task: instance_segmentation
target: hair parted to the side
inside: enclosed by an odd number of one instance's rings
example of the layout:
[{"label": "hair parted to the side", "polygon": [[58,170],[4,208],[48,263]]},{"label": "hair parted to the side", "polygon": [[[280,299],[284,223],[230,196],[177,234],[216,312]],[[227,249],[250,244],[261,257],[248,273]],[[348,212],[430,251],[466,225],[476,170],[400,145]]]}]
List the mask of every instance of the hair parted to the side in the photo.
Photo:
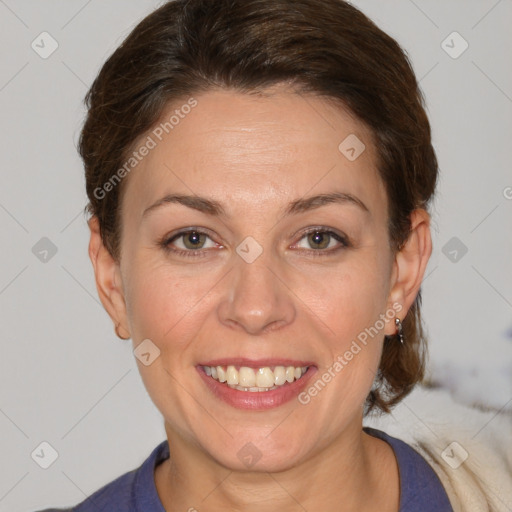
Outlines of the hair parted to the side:
[{"label": "hair parted to the side", "polygon": [[[88,199],[87,212],[98,217],[103,242],[114,258],[120,259],[121,198],[126,179],[99,198],[96,192],[117,173],[136,144],[159,120],[168,104],[214,88],[220,88],[249,93],[258,93],[273,85],[284,83],[291,84],[296,92],[313,94],[335,100],[346,107],[370,128],[374,136],[378,158],[378,170],[387,191],[389,208],[389,239],[392,250],[399,251],[410,233],[410,213],[417,208],[428,209],[436,187],[438,168],[422,94],[408,59],[396,41],[383,32],[359,10],[343,0],[173,0],[164,4],[140,22],[103,66],[86,97],[87,115],[79,140],[79,151],[84,162]],[[367,398],[366,412],[376,408],[386,412],[408,394],[424,375],[426,344],[420,312],[421,291],[402,323],[405,340],[403,347],[394,337],[385,339],[383,353],[375,387]]]}]

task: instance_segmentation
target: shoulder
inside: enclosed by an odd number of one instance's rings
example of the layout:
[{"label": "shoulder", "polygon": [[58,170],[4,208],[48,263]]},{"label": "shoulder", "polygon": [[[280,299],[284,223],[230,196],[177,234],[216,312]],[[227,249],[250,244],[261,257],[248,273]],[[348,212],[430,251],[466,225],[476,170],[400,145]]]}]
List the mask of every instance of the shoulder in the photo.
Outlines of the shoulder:
[{"label": "shoulder", "polygon": [[132,491],[136,474],[138,470],[133,470],[126,473],[99,489],[83,501],[73,507],[62,509],[46,509],[38,512],[97,512],[111,510],[117,510],[125,512],[134,510],[133,505]]},{"label": "shoulder", "polygon": [[365,432],[384,441],[390,445],[394,453],[398,467],[400,480],[400,507],[399,512],[415,512],[419,510],[423,512],[453,512],[447,493],[438,476],[427,462],[418,452],[405,442],[382,431],[372,428],[364,427]]},{"label": "shoulder", "polygon": [[512,417],[509,413],[501,414],[496,411],[485,412],[456,403],[446,391],[421,388],[416,389],[388,415],[380,417],[367,417],[364,423],[371,427],[381,429],[409,445],[425,459],[435,472],[441,481],[455,510],[478,510],[509,511],[512,505]]},{"label": "shoulder", "polygon": [[141,511],[164,512],[158,496],[154,482],[154,470],[157,464],[169,457],[169,449],[167,441],[162,441],[151,453],[141,466],[122,475],[99,489],[79,504],[67,509],[46,509],[38,512],[110,512],[114,510],[121,512],[137,512]]}]

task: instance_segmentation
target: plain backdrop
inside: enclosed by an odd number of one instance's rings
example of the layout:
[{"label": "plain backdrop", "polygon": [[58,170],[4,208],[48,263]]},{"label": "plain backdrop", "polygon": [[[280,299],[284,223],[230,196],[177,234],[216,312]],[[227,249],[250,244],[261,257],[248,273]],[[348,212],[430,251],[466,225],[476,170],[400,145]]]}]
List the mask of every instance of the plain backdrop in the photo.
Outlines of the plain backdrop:
[{"label": "plain backdrop", "polygon": [[[87,250],[88,231],[83,212],[86,200],[82,165],[75,148],[84,113],[82,99],[103,62],[141,18],[160,4],[153,0],[19,0],[0,0],[0,102],[2,135],[0,139],[0,227],[1,231],[0,310],[1,340],[0,373],[0,511],[18,512],[75,504],[117,476],[140,465],[154,447],[165,438],[162,419],[146,393],[138,373],[130,342],[116,338],[111,322],[98,300]],[[433,212],[433,253],[422,288],[424,317],[430,339],[430,381],[450,389],[457,400],[505,410],[512,408],[512,149],[512,31],[512,2],[508,0],[359,0],[354,2],[408,51],[425,95],[441,172],[439,189]],[[34,454],[41,450],[59,455],[48,469],[41,468]]]}]

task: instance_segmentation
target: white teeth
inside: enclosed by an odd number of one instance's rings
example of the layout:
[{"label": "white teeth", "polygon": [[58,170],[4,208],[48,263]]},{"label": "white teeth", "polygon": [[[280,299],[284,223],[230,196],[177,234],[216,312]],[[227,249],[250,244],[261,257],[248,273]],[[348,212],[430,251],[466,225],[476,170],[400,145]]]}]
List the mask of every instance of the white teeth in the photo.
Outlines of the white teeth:
[{"label": "white teeth", "polygon": [[[255,373],[253,369],[249,367],[241,367],[239,371],[239,386],[250,388],[255,386],[257,381]],[[257,385],[260,386],[260,384]]]},{"label": "white teeth", "polygon": [[284,367],[282,366],[276,366],[274,370],[274,384],[277,385],[281,385],[285,383],[286,381],[286,372]]},{"label": "white teeth", "polygon": [[271,388],[274,384],[274,375],[272,371],[268,366],[263,368],[259,368],[256,374],[256,387]]},{"label": "white teeth", "polygon": [[238,372],[234,366],[228,366],[226,371],[227,383],[227,384],[234,385],[238,385],[239,383],[239,377]]},{"label": "white teeth", "polygon": [[[226,382],[227,379],[225,370],[220,366],[218,366],[216,367],[217,377],[220,382]],[[213,378],[213,373],[212,376]]]},{"label": "white teeth", "polygon": [[271,367],[263,367],[256,369],[250,367],[242,366],[238,371],[234,365],[230,365],[226,368],[221,366],[212,367],[202,366],[207,375],[220,382],[224,382],[230,387],[241,391],[260,392],[274,389],[287,383],[291,383],[301,378],[306,372],[309,367],[277,366],[272,369]]},{"label": "white teeth", "polygon": [[274,386],[270,388],[258,387],[245,387],[237,385],[227,385],[230,387],[241,391],[258,392],[262,392],[272,390],[277,388],[277,386]]}]

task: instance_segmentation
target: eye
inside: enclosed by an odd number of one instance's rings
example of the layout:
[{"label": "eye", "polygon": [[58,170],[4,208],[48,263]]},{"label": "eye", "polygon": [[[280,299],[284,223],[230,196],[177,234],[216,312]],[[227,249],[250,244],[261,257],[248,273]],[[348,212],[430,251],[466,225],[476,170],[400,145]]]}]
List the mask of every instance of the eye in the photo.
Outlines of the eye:
[{"label": "eye", "polygon": [[[181,234],[175,238],[177,247],[181,249],[191,249],[191,250],[207,248],[205,245],[207,240],[209,237],[204,233],[197,231],[189,231]],[[212,242],[214,246],[214,242],[212,241]]]},{"label": "eye", "polygon": [[307,250],[313,250],[313,252],[334,252],[343,247],[349,246],[348,240],[345,237],[327,229],[314,228],[303,235],[296,247]]},{"label": "eye", "polygon": [[[213,241],[209,234],[199,229],[187,229],[174,234],[161,240],[159,244],[165,251],[187,257],[206,256],[206,249],[217,248],[222,248],[222,246]],[[297,248],[305,250],[314,255],[323,255],[335,253],[339,250],[351,246],[348,240],[345,236],[325,228],[315,227],[303,234],[299,241],[293,248]]]},{"label": "eye", "polygon": [[[161,245],[165,250],[188,256],[198,256],[202,249],[207,249],[219,246],[208,236],[208,234],[202,231],[193,229],[195,230],[190,230],[182,231],[173,235],[172,236],[161,241]],[[199,254],[189,254],[195,252]]]}]

